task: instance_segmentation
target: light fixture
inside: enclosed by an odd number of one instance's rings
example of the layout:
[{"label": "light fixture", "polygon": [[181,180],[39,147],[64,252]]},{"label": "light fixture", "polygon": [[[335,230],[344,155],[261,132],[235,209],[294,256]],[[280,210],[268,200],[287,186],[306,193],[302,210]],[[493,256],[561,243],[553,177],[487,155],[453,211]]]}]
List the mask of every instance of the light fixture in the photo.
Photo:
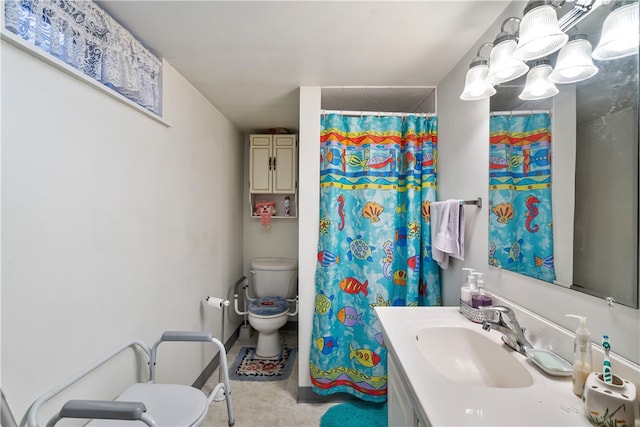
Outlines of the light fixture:
[{"label": "light fixture", "polygon": [[496,89],[486,80],[489,70],[486,58],[480,56],[481,49],[485,46],[492,46],[491,43],[485,43],[479,47],[476,58],[471,62],[469,70],[467,71],[464,90],[460,96],[460,100],[477,100],[490,97],[496,93]]},{"label": "light fixture", "polygon": [[555,96],[559,91],[555,85],[548,78],[552,70],[549,60],[540,60],[535,62],[533,66],[527,75],[524,89],[519,96],[520,99],[525,100],[537,100]]},{"label": "light fixture", "polygon": [[574,83],[588,79],[597,73],[598,69],[593,63],[591,56],[591,45],[587,39],[586,35],[580,34],[571,36],[568,43],[560,50],[554,71],[549,75],[549,80],[555,83],[562,84],[567,84]]},{"label": "light fixture", "polygon": [[639,19],[638,2],[628,4],[623,4],[611,12],[604,21],[600,40],[593,52],[593,58],[600,60],[607,60],[620,58],[637,53],[640,39],[639,32]]},{"label": "light fixture", "polygon": [[534,0],[529,2],[524,10],[524,16],[520,24],[520,37],[514,53],[515,57],[524,61],[528,61],[544,57],[562,48],[568,42],[568,35],[560,30],[556,13],[551,0]]},{"label": "light fixture", "polygon": [[493,43],[493,48],[490,53],[489,70],[487,80],[493,85],[505,82],[518,78],[527,72],[529,68],[524,62],[518,59],[514,58],[513,54],[517,46],[515,34],[505,31],[505,24],[513,19],[519,23],[520,19],[515,17],[511,17],[504,21],[501,27],[501,31],[496,37]]}]

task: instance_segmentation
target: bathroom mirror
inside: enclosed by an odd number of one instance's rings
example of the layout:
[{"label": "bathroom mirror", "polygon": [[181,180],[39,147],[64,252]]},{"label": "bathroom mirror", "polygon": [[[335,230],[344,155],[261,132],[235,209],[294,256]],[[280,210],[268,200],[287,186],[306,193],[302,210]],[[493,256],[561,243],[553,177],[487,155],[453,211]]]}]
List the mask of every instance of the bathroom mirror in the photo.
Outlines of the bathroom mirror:
[{"label": "bathroom mirror", "polygon": [[[496,86],[497,92],[490,100],[491,112],[503,112],[525,110],[549,110],[552,114],[552,153],[554,165],[552,175],[554,244],[556,284],[603,298],[612,298],[617,303],[638,308],[638,144],[638,54],[605,61],[593,61],[600,71],[588,80],[573,84],[557,85],[559,92],[555,97],[536,101],[524,101],[517,98],[524,86],[525,77]],[[576,33],[585,34],[594,49],[600,39],[602,24],[616,2],[596,8],[566,32],[570,35]],[[574,2],[568,2],[557,11],[560,17],[573,7]],[[549,56],[552,66],[556,63],[557,53]]]}]

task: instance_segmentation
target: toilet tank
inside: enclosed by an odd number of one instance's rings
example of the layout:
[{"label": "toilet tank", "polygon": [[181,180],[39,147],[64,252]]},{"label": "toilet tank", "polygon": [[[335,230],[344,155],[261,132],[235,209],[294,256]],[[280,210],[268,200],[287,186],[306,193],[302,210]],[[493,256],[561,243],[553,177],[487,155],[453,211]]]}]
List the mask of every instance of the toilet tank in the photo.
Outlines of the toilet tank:
[{"label": "toilet tank", "polygon": [[297,292],[297,260],[284,258],[254,258],[251,263],[251,272],[253,276],[253,292],[257,297],[272,296],[278,296],[286,298],[292,298],[296,296]]}]

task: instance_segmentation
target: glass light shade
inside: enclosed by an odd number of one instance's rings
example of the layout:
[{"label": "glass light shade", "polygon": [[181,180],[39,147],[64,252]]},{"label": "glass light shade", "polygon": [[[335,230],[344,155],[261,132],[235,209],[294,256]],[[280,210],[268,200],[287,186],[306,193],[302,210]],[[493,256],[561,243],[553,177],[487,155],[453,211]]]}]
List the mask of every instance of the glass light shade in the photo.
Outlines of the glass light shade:
[{"label": "glass light shade", "polygon": [[515,40],[510,39],[502,42],[494,46],[490,54],[490,65],[487,80],[492,84],[497,84],[509,81],[518,78],[527,72],[529,68],[524,62],[513,57],[513,54],[517,46]]},{"label": "glass light shade", "polygon": [[520,23],[520,38],[516,49],[513,55],[518,59],[528,61],[544,57],[562,48],[568,41],[569,36],[560,30],[556,13],[552,6],[548,5],[543,5],[534,8],[527,12]]},{"label": "glass light shade", "polygon": [[597,73],[598,69],[593,63],[591,56],[591,46],[587,39],[581,38],[570,41],[563,47],[559,53],[555,68],[549,76],[549,80],[555,83],[564,84],[574,83],[588,79]]},{"label": "glass light shade", "polygon": [[593,52],[593,58],[600,60],[607,60],[620,58],[637,53],[640,39],[638,3],[632,3],[618,8],[614,10],[608,15],[603,24],[601,39]]},{"label": "glass light shade", "polygon": [[548,79],[549,76],[552,71],[552,67],[549,64],[545,63],[533,67],[527,75],[525,86],[518,98],[525,100],[535,100],[547,98],[556,95],[559,91],[553,82]]},{"label": "glass light shade", "polygon": [[496,93],[496,89],[491,84],[487,82],[486,78],[490,68],[486,64],[482,64],[471,67],[468,71],[466,75],[465,87],[460,97],[461,100],[476,100],[490,97]]}]

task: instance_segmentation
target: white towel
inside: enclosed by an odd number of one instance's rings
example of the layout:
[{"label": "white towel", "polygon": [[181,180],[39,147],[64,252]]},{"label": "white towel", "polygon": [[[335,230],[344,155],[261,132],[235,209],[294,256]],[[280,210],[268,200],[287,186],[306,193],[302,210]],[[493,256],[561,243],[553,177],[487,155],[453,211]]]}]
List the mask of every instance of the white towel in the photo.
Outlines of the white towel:
[{"label": "white towel", "polygon": [[432,258],[444,269],[448,269],[449,259],[450,256],[464,261],[464,210],[460,200],[453,200],[451,199],[443,202],[432,202],[430,206],[431,224]]}]

